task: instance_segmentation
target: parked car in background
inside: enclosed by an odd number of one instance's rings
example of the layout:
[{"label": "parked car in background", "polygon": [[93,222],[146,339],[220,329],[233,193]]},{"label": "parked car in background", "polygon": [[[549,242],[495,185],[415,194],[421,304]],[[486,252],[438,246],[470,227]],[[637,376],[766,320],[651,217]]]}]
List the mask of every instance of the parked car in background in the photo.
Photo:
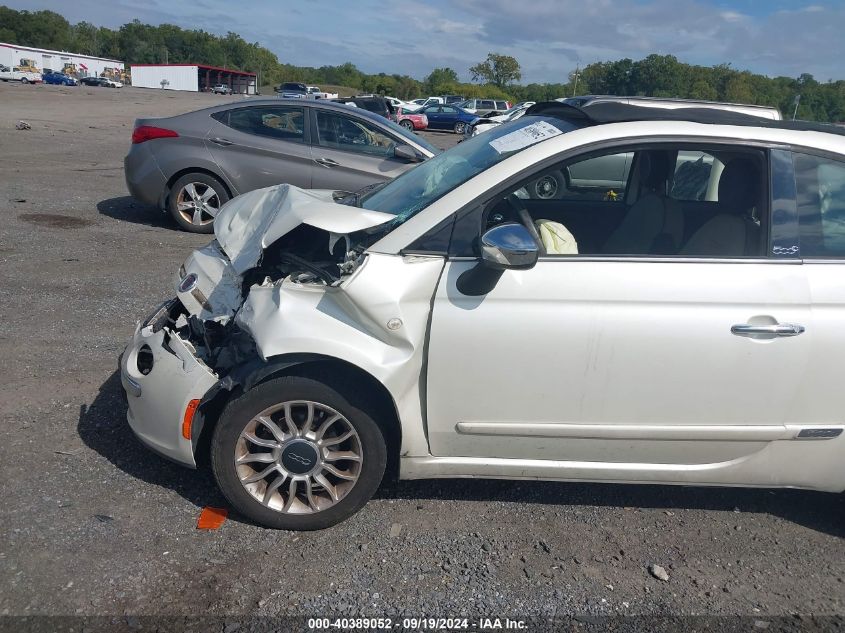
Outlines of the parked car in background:
[{"label": "parked car in background", "polygon": [[536,103],[532,101],[522,102],[516,106],[499,115],[481,117],[465,128],[465,136],[469,137],[478,135],[503,123],[516,120],[523,116],[530,107]]},{"label": "parked car in background", "polygon": [[232,94],[232,88],[225,84],[218,84],[213,86],[212,86],[210,90],[212,94],[218,94],[227,95]]},{"label": "parked car in background", "polygon": [[394,120],[393,113],[393,107],[385,98],[378,95],[359,95],[354,97],[332,99],[333,102],[342,103],[347,105],[364,109],[384,117],[390,120]]},{"label": "parked car in background", "polygon": [[475,122],[479,118],[474,114],[470,113],[456,106],[452,106],[443,104],[436,104],[424,107],[418,113],[427,116],[428,124],[428,129],[439,130],[450,130],[458,134],[464,134],[466,126]]},{"label": "parked car in background", "polygon": [[465,100],[465,97],[458,95],[441,95],[442,102],[449,105],[453,105],[461,102]]},{"label": "parked car in background", "polygon": [[573,97],[557,99],[557,101],[578,107],[582,107],[602,103],[620,103],[642,107],[648,107],[668,109],[695,108],[703,108],[730,111],[773,120],[782,120],[782,115],[778,109],[773,107],[748,104],[741,104],[699,100],[651,97],[612,96],[604,95],[586,95]]},{"label": "parked car in background", "polygon": [[401,107],[396,114],[396,122],[403,127],[409,130],[425,130],[428,126],[428,119],[425,114],[414,111],[408,111]]},{"label": "parked car in background", "polygon": [[101,77],[95,76],[87,76],[82,78],[78,81],[83,85],[94,87],[105,87],[105,79]]},{"label": "parked car in background", "polygon": [[28,71],[24,71],[3,65],[0,65],[0,81],[8,82],[9,81],[17,81],[26,84],[32,84],[41,82],[43,79],[41,73]]},{"label": "parked car in background", "polygon": [[422,106],[422,104],[412,102],[404,101],[400,99],[394,97],[388,96],[384,96],[385,100],[393,106],[397,110],[401,108],[407,112],[415,112],[419,110]]},{"label": "parked car in background", "polygon": [[[808,489],[838,494],[811,503],[841,504],[845,481],[845,395],[840,384],[845,306],[845,130],[829,125],[776,121],[715,110],[675,113],[612,103],[581,110],[553,102],[448,150],[381,187],[343,200],[282,185],[247,194],[223,209],[213,242],[188,256],[173,282],[170,299],[137,326],[120,360],[120,377],[128,398],[128,423],[143,443],[188,468],[207,460],[223,495],[240,514],[268,527],[307,530],[326,528],[356,513],[377,490],[387,469],[401,480],[449,477]],[[552,196],[541,186],[552,175],[561,179]],[[380,512],[361,522],[368,526],[384,520]]]},{"label": "parked car in background", "polygon": [[335,99],[339,97],[338,93],[330,93],[322,91],[319,86],[307,86],[307,90],[309,97],[316,99]]},{"label": "parked car in background", "polygon": [[43,74],[42,75],[42,79],[45,84],[72,86],[79,86],[79,81],[75,78],[60,72],[52,72]]},{"label": "parked car in background", "polygon": [[487,114],[491,112],[496,111],[501,114],[510,109],[511,106],[509,102],[505,100],[483,99],[469,99],[458,104],[463,110],[481,115]]},{"label": "parked car in background", "polygon": [[130,150],[124,161],[126,182],[130,193],[141,201],[168,211],[183,229],[195,232],[212,233],[214,219],[225,202],[242,193],[280,183],[288,183],[304,188],[355,191],[367,185],[392,179],[439,152],[422,138],[383,117],[362,108],[351,107],[328,100],[281,100],[277,99],[255,99],[213,107],[173,117],[136,120]]},{"label": "parked car in background", "polygon": [[122,88],[124,84],[120,81],[112,78],[106,77],[100,77],[103,81],[102,85],[105,87],[114,88]]},{"label": "parked car in background", "polygon": [[304,83],[292,82],[288,82],[280,85],[276,90],[280,97],[288,99],[295,98],[305,99],[309,98],[308,89]]}]

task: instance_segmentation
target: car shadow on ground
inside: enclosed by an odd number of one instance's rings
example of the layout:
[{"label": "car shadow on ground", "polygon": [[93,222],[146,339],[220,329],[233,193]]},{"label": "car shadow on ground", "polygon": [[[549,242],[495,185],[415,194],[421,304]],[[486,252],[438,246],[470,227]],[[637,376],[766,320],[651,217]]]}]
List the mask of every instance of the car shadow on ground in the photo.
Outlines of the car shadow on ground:
[{"label": "car shadow on ground", "polygon": [[199,508],[206,506],[225,506],[226,502],[217,488],[209,469],[192,470],[173,463],[148,450],[133,434],[126,421],[127,404],[121,383],[119,371],[116,370],[101,386],[91,406],[81,405],[77,430],[83,442],[122,471],[147,483],[171,489]]},{"label": "car shadow on ground", "polygon": [[129,222],[154,227],[176,229],[177,225],[170,215],[152,206],[145,204],[130,196],[121,196],[100,201],[96,206],[99,214],[121,221]]},{"label": "car shadow on ground", "polygon": [[[813,530],[845,538],[845,501],[840,495],[810,491],[650,485],[601,484],[469,479],[432,480],[385,482],[374,497],[378,499],[400,499],[412,501],[446,500],[450,501],[524,503],[566,506],[596,506],[677,510],[681,509],[769,514]],[[174,464],[146,449],[134,436],[126,422],[127,405],[117,370],[103,384],[91,405],[81,407],[77,430],[83,442],[125,473],[151,484],[172,489],[197,507],[228,505],[217,488],[209,468],[201,467],[195,471]]]}]

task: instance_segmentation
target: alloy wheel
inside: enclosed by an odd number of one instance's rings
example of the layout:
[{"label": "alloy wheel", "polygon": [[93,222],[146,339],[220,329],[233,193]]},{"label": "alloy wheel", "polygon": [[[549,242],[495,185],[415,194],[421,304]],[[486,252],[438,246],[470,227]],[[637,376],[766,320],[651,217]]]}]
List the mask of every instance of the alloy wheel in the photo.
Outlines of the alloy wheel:
[{"label": "alloy wheel", "polygon": [[302,400],[281,403],[264,410],[250,420],[241,432],[235,445],[234,460],[238,479],[246,491],[267,508],[286,514],[313,514],[330,508],[347,496],[359,479],[363,462],[363,450],[357,431],[343,415],[330,407],[313,401]]},{"label": "alloy wheel", "polygon": [[212,223],[219,212],[221,204],[217,192],[209,185],[199,182],[192,182],[187,184],[178,192],[176,201],[179,214],[188,222],[196,226],[204,226]]}]

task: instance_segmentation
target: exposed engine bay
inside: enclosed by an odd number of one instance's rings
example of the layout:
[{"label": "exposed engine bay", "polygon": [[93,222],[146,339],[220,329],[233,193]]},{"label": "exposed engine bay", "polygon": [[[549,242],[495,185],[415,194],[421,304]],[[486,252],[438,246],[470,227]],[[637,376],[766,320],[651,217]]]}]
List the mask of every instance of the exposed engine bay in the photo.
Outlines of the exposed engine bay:
[{"label": "exposed engine bay", "polygon": [[216,240],[190,254],[175,279],[178,298],[160,307],[143,325],[156,331],[164,327],[194,349],[197,356],[219,376],[225,375],[229,368],[257,356],[255,342],[237,317],[253,289],[268,290],[288,282],[297,287],[327,288],[337,286],[363,262],[365,250],[388,229],[392,215],[352,207],[355,194],[300,190],[287,184],[242,195],[228,203],[215,222]]}]

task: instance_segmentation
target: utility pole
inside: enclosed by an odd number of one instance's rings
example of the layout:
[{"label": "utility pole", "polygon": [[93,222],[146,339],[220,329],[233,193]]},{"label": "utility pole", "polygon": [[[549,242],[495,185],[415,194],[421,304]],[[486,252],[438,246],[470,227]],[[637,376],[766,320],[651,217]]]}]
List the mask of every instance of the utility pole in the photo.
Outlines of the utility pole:
[{"label": "utility pole", "polygon": [[794,102],[794,109],[792,118],[793,122],[796,118],[798,109],[800,102],[801,96],[799,93],[794,99],[793,104]]},{"label": "utility pole", "polygon": [[580,76],[580,68],[577,64],[576,69],[576,70],[573,76],[574,78],[573,92],[572,94],[573,98],[577,93],[577,88],[578,80]]}]

